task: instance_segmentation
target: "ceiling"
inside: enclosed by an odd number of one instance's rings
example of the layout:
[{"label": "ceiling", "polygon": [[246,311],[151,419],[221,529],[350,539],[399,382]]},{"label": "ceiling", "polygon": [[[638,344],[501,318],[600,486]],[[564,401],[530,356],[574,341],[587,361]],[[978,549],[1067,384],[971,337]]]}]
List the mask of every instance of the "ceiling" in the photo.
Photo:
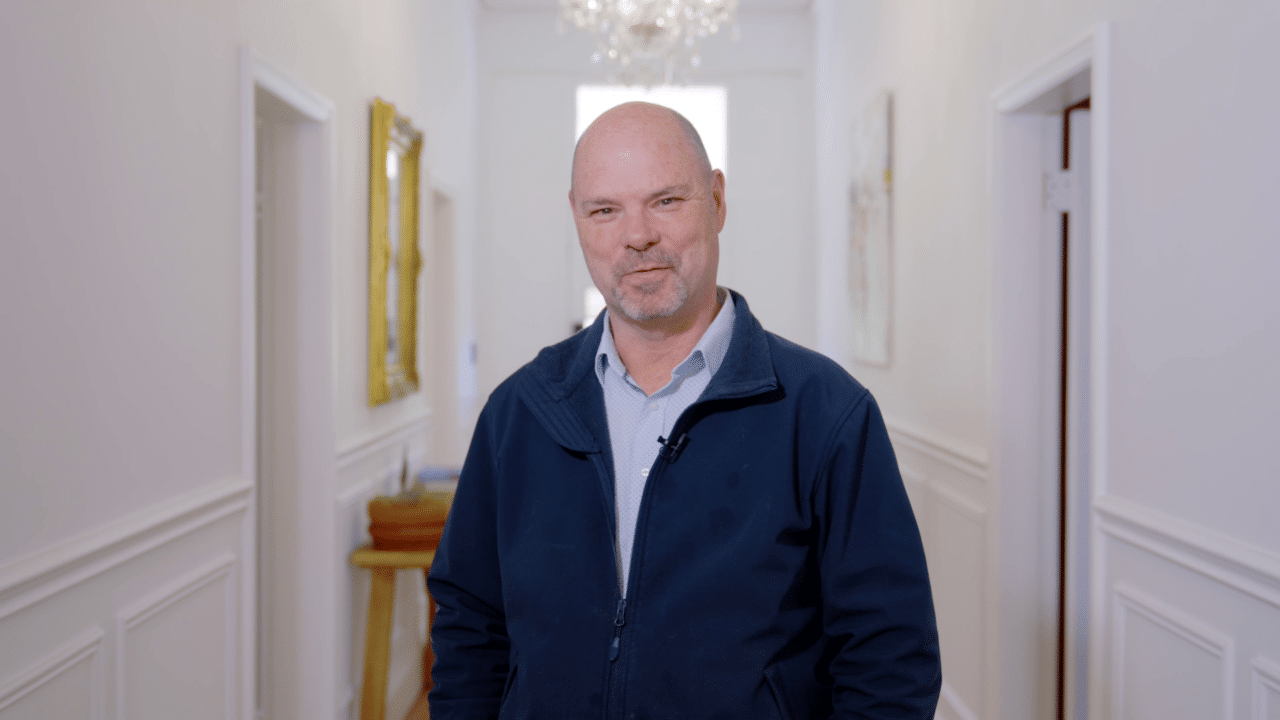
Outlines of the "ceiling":
[{"label": "ceiling", "polygon": [[[502,10],[555,10],[559,7],[558,0],[481,0],[481,5],[487,9]],[[740,10],[807,10],[811,4],[812,0],[740,0]]]}]

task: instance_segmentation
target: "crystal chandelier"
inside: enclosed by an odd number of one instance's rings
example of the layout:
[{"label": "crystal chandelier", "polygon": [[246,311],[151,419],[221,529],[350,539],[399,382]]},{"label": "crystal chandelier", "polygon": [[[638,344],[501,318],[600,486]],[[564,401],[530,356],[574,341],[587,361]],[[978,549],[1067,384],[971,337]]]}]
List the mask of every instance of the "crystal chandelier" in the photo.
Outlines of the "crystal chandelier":
[{"label": "crystal chandelier", "polygon": [[[593,63],[607,62],[611,70],[609,79],[629,85],[637,82],[646,85],[687,81],[689,69],[701,65],[700,47],[702,39],[718,32],[722,26],[733,24],[739,0],[559,0],[562,9],[560,27],[562,31],[567,23],[592,33],[597,40],[598,50],[591,57]],[[731,34],[736,41],[739,33],[735,24]]]}]

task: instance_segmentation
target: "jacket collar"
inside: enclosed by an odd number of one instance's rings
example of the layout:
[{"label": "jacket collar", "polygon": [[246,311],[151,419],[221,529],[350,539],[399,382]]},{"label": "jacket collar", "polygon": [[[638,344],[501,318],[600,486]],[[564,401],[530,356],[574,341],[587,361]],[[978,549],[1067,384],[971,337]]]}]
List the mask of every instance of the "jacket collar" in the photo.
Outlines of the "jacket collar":
[{"label": "jacket collar", "polygon": [[761,393],[778,388],[778,383],[772,360],[768,335],[750,310],[744,297],[735,291],[729,290],[733,298],[736,313],[733,332],[727,352],[719,370],[714,374],[701,400],[707,400],[744,397]]},{"label": "jacket collar", "polygon": [[[714,374],[703,399],[716,399],[726,397],[740,397],[776,388],[777,383],[766,333],[749,309],[745,299],[737,291],[729,290],[733,298],[735,309],[734,325],[728,350],[719,370]],[[533,364],[547,384],[552,398],[562,400],[572,393],[583,380],[594,376],[596,356],[604,330],[607,314],[602,312],[580,338],[573,338],[574,347],[563,347],[566,343],[548,348]]]},{"label": "jacket collar", "polygon": [[[594,362],[604,329],[605,315],[603,311],[590,327],[565,341],[544,349],[522,374],[519,387],[531,410],[563,446],[582,452],[598,452],[609,447],[602,391],[594,371]],[[776,389],[778,384],[772,361],[767,334],[751,312],[745,298],[731,289],[736,311],[732,337],[723,363],[714,375],[699,401],[745,397]]]}]

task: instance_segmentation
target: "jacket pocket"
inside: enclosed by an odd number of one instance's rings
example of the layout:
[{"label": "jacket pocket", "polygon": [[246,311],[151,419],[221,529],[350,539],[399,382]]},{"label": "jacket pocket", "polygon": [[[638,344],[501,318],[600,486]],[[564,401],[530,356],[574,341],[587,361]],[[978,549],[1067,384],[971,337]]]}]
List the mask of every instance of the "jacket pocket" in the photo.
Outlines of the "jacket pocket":
[{"label": "jacket pocket", "polygon": [[[777,706],[779,715],[784,720],[813,720],[819,718],[831,718],[833,714],[831,687],[820,683],[813,677],[813,671],[810,662],[801,658],[765,667],[764,674]],[[794,660],[801,660],[798,664]]]}]

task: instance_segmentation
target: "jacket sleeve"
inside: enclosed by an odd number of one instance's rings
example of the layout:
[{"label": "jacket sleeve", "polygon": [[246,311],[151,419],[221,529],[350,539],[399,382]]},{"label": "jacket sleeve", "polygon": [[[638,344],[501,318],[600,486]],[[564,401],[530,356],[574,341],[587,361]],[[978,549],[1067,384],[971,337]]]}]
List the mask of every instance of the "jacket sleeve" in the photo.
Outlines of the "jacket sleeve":
[{"label": "jacket sleeve", "polygon": [[868,392],[850,407],[826,444],[822,476],[815,488],[815,507],[822,515],[819,556],[825,632],[832,644],[829,648],[835,718],[862,720],[895,718],[932,719],[941,687],[941,668],[935,617],[922,543],[881,414]]},{"label": "jacket sleeve", "polygon": [[429,575],[428,588],[438,607],[430,633],[435,659],[431,672],[434,684],[429,697],[433,720],[497,718],[508,672],[510,643],[504,614],[496,534],[497,465],[491,414],[487,409],[481,415],[461,473],[455,498]]}]

